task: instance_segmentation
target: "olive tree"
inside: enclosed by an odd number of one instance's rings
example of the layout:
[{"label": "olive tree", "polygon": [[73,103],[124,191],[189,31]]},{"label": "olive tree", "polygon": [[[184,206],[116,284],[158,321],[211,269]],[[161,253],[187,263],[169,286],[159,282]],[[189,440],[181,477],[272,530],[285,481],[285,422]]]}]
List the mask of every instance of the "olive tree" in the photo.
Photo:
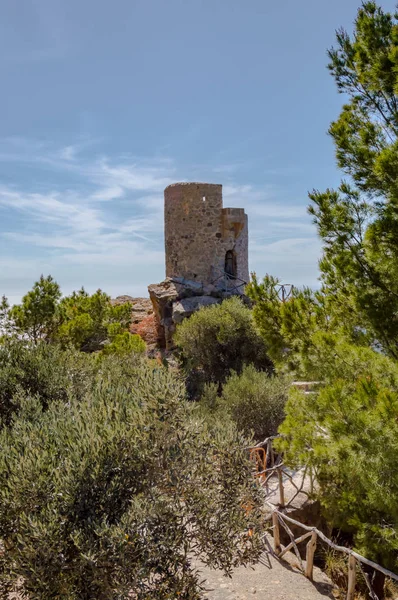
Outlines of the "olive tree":
[{"label": "olive tree", "polygon": [[29,599],[58,598],[69,600],[119,599],[156,600],[175,598],[194,600],[201,598],[200,576],[191,560],[196,557],[228,574],[233,567],[256,560],[262,551],[261,535],[263,524],[261,491],[253,483],[250,462],[244,449],[249,442],[232,427],[206,426],[197,414],[194,405],[186,402],[183,382],[171,372],[142,361],[134,367],[134,376],[121,377],[127,363],[118,366],[115,356],[84,399],[52,402],[45,411],[39,398],[20,391],[20,410],[11,428],[4,428],[0,434],[0,538],[4,541],[5,551],[0,557],[0,577],[2,598],[12,590]]},{"label": "olive tree", "polygon": [[201,384],[212,383],[223,384],[232,371],[240,374],[245,364],[254,364],[257,369],[268,371],[272,370],[272,364],[267,354],[267,349],[265,343],[257,330],[253,320],[252,312],[237,296],[226,300],[221,304],[203,308],[184,321],[178,326],[175,338],[176,345],[180,348],[184,367],[190,378],[194,380],[195,387],[199,387],[198,380]]}]

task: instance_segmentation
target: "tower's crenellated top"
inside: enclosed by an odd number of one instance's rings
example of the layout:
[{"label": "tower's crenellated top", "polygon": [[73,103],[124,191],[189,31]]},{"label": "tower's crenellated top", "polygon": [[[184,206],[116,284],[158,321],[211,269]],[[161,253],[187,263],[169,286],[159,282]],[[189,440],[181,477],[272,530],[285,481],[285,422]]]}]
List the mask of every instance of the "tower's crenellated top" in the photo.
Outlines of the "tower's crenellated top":
[{"label": "tower's crenellated top", "polygon": [[199,186],[200,187],[205,186],[209,188],[215,187],[220,188],[222,188],[222,184],[207,183],[201,182],[175,182],[177,183],[169,184],[165,189],[165,191],[171,188],[187,187],[191,187],[195,188],[195,186]]},{"label": "tower's crenellated top", "polygon": [[242,208],[223,208],[222,185],[218,184],[189,182],[170,184],[164,191],[166,270],[166,277],[182,277],[199,281],[205,284],[211,283],[225,271],[231,276],[245,281],[249,281],[248,262],[248,231],[247,216]]}]

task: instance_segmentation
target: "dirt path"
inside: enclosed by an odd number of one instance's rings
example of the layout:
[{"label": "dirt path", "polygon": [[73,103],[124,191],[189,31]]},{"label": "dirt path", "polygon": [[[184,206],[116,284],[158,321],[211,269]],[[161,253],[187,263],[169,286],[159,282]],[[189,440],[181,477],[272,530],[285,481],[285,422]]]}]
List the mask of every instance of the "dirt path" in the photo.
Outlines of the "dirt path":
[{"label": "dirt path", "polygon": [[[205,585],[206,591],[203,597],[209,600],[317,600],[336,599],[332,592],[333,586],[328,578],[318,568],[314,567],[314,582],[312,583],[295,567],[296,557],[290,553],[285,554],[287,561],[280,561],[265,552],[259,563],[253,568],[247,568],[241,567],[236,569],[231,579],[224,577],[221,572],[210,569],[203,565],[197,565],[206,581]],[[21,596],[17,594],[8,595],[8,600],[21,600]]]},{"label": "dirt path", "polygon": [[205,597],[209,600],[319,600],[332,599],[336,597],[333,593],[333,585],[327,577],[318,568],[314,568],[314,583],[312,583],[295,567],[296,557],[291,554],[287,554],[287,561],[280,561],[265,552],[262,559],[253,569],[241,567],[236,570],[231,579],[225,577],[218,571],[211,570],[205,566],[201,567],[206,589]]}]

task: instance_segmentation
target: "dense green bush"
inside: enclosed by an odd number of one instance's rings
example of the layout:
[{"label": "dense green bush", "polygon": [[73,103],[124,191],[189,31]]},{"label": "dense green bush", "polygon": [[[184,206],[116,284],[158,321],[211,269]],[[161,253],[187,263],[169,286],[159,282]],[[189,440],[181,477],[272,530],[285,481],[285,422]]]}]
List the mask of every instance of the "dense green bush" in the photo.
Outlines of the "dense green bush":
[{"label": "dense green bush", "polygon": [[70,348],[63,350],[60,346],[43,343],[32,344],[22,340],[12,339],[4,339],[0,347],[0,427],[10,424],[13,414],[18,411],[21,394],[37,398],[45,409],[54,401],[68,402],[71,397],[80,401],[96,383],[97,379],[118,378],[127,386],[131,386],[135,379],[137,370],[144,361],[141,343],[145,346],[144,342],[139,337],[139,345],[124,347],[120,350],[118,347],[107,353],[100,353],[94,356]]},{"label": "dense green bush", "polygon": [[[58,284],[51,276],[45,277],[41,275],[40,279],[35,283],[32,289],[26,294],[23,297],[20,305],[15,305],[9,309],[3,317],[3,322],[5,316],[16,332],[35,343],[45,340],[50,340],[56,331],[57,325],[56,314],[59,301],[61,297],[61,292]],[[7,306],[6,299],[3,297],[3,311]]]},{"label": "dense green bush", "polygon": [[[195,407],[185,401],[183,384],[175,375],[161,367],[154,368],[142,361],[131,366],[127,360],[112,356],[101,361],[96,383],[83,399],[70,398],[68,403],[54,400],[44,412],[40,398],[20,392],[20,410],[11,428],[4,428],[0,434],[0,539],[4,540],[6,551],[0,558],[1,597],[20,584],[22,594],[30,600],[57,598],[68,600],[119,599],[133,597],[139,600],[200,599],[198,576],[191,564],[192,555],[198,556],[210,565],[229,572],[232,567],[256,559],[261,552],[262,502],[259,489],[253,486],[250,463],[243,449],[247,442],[234,428],[208,427],[196,416]],[[131,376],[121,377],[123,370]]]},{"label": "dense green bush", "polygon": [[113,344],[110,348],[118,353],[127,351],[134,346],[133,351],[138,347],[137,342],[128,339],[128,329],[131,322],[131,307],[130,303],[114,304],[109,296],[100,290],[91,295],[82,289],[66,297],[61,298],[61,289],[51,276],[45,277],[41,276],[30,291],[22,297],[21,304],[10,307],[7,298],[3,296],[0,303],[0,335],[8,337],[12,336],[22,338],[36,344],[44,341],[48,343],[60,343],[63,348],[72,346],[77,349],[87,352],[101,351],[105,345]]},{"label": "dense green bush", "polygon": [[43,408],[47,408],[50,403],[56,401],[67,402],[70,396],[81,400],[92,384],[96,368],[92,358],[74,350],[63,351],[58,347],[41,342],[36,345],[21,340],[9,339],[0,344],[0,427],[5,424],[9,424],[13,414],[18,410],[20,391],[29,394],[40,402]]},{"label": "dense green bush", "polygon": [[146,345],[143,339],[137,334],[131,334],[127,331],[117,334],[110,343],[105,345],[102,351],[103,355],[115,354],[120,356],[125,355],[129,355],[134,352],[139,353],[143,353],[146,349]]},{"label": "dense green bush", "polygon": [[175,343],[181,350],[183,365],[195,393],[201,392],[204,384],[209,383],[216,383],[221,386],[232,371],[240,373],[245,364],[253,364],[257,369],[269,372],[272,368],[272,363],[268,357],[265,344],[255,327],[250,309],[245,306],[239,298],[234,297],[225,301],[221,304],[203,308],[179,325],[175,337]]},{"label": "dense green bush", "polygon": [[107,343],[112,341],[127,330],[131,322],[131,304],[113,305],[109,296],[99,289],[91,296],[82,288],[79,292],[74,292],[60,301],[57,311],[57,317],[59,324],[55,338],[64,346],[72,344],[75,348],[87,352],[102,350]]},{"label": "dense green bush", "polygon": [[[322,244],[322,255],[319,262],[321,287],[318,292],[296,291],[282,304],[278,297],[279,281],[267,276],[261,284],[255,279],[246,292],[256,304],[255,319],[270,348],[270,354],[280,368],[294,368],[298,374],[318,382],[318,389],[309,395],[292,390],[286,406],[287,417],[281,427],[280,449],[285,450],[285,460],[296,467],[311,463],[318,482],[318,494],[329,523],[350,536],[356,550],[395,571],[398,567],[398,291],[398,170],[397,51],[398,13],[386,11],[373,1],[365,1],[360,6],[353,26],[348,33],[342,28],[337,30],[335,47],[329,49],[329,69],[345,102],[340,114],[328,130],[335,143],[336,157],[344,177],[338,189],[314,190],[310,193],[310,211]],[[372,583],[378,599],[383,597],[383,577],[379,574]]]},{"label": "dense green bush", "polygon": [[258,371],[250,365],[245,367],[240,375],[234,373],[224,385],[220,405],[221,410],[228,411],[236,425],[247,435],[253,434],[257,441],[276,434],[279,426],[283,421],[285,414],[284,410],[290,385],[290,381],[287,377],[275,376],[270,377],[267,373]]},{"label": "dense green bush", "polygon": [[261,283],[253,273],[251,281],[246,288],[246,292],[253,302],[253,318],[267,346],[269,354],[273,361],[276,369],[280,372],[295,373],[296,378],[305,379],[313,377],[318,368],[318,363],[313,361],[313,336],[320,331],[343,329],[343,325],[347,335],[350,323],[348,312],[345,313],[345,320],[331,312],[330,302],[320,290],[314,292],[307,288],[300,289],[296,287],[292,289],[289,297],[285,302],[281,302],[278,291],[282,283],[275,277],[266,275]]},{"label": "dense green bush", "polygon": [[317,393],[307,394],[292,389],[286,407],[287,416],[280,429],[283,437],[279,442],[280,448],[285,451],[285,460],[292,465],[311,464],[315,471],[319,488],[318,493],[328,519],[332,525],[352,534],[356,549],[362,554],[395,571],[398,565],[398,479],[397,475],[398,465],[398,374],[396,362],[370,349],[359,348],[337,341],[331,348],[329,367],[325,370],[326,382]]}]

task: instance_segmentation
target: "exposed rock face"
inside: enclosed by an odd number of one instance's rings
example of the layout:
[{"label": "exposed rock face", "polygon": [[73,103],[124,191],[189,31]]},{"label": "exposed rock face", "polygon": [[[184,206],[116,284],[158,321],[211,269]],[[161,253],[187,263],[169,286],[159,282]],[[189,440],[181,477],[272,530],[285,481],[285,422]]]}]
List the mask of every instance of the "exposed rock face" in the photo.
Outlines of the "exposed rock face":
[{"label": "exposed rock face", "polygon": [[116,297],[112,302],[114,305],[129,303],[132,305],[132,320],[130,328],[131,333],[140,335],[150,348],[157,344],[158,334],[157,324],[153,310],[153,306],[150,298],[137,298],[126,295]]},{"label": "exposed rock face", "polygon": [[203,283],[176,277],[174,278],[167,278],[162,282],[158,284],[153,284],[148,287],[150,297],[152,304],[157,327],[158,337],[157,339],[160,346],[167,349],[171,349],[173,345],[173,336],[176,326],[200,308],[220,303],[224,299],[236,294],[245,299],[236,289],[232,288],[231,290],[213,285],[203,285]]},{"label": "exposed rock face", "polygon": [[225,287],[225,281],[220,281],[219,285],[209,284],[205,285],[199,282],[178,277],[166,278],[162,283],[152,284],[148,288],[150,298],[137,298],[126,295],[120,296],[112,300],[113,304],[131,303],[132,307],[132,321],[129,332],[139,334],[152,350],[156,345],[170,350],[173,346],[173,335],[177,325],[202,307],[210,306],[219,303],[233,295],[239,295],[244,302],[249,300],[239,292],[243,288],[237,288],[232,281],[229,287]]},{"label": "exposed rock face", "polygon": [[175,284],[170,278],[159,284],[153,284],[147,287],[153,307],[157,330],[157,342],[159,346],[167,349],[171,347],[172,332],[174,331],[172,319],[172,307],[173,303],[178,297],[178,292]]},{"label": "exposed rock face", "polygon": [[148,314],[153,312],[152,305],[149,298],[132,297],[128,295],[123,295],[111,300],[112,305],[117,305],[129,303],[134,307],[132,311],[133,315],[137,315],[138,320],[140,315],[144,313]]},{"label": "exposed rock face", "polygon": [[137,323],[132,323],[130,327],[130,331],[131,333],[140,335],[147,345],[150,350],[157,346],[158,336],[157,323],[152,310],[150,314],[146,315],[144,318]]}]

